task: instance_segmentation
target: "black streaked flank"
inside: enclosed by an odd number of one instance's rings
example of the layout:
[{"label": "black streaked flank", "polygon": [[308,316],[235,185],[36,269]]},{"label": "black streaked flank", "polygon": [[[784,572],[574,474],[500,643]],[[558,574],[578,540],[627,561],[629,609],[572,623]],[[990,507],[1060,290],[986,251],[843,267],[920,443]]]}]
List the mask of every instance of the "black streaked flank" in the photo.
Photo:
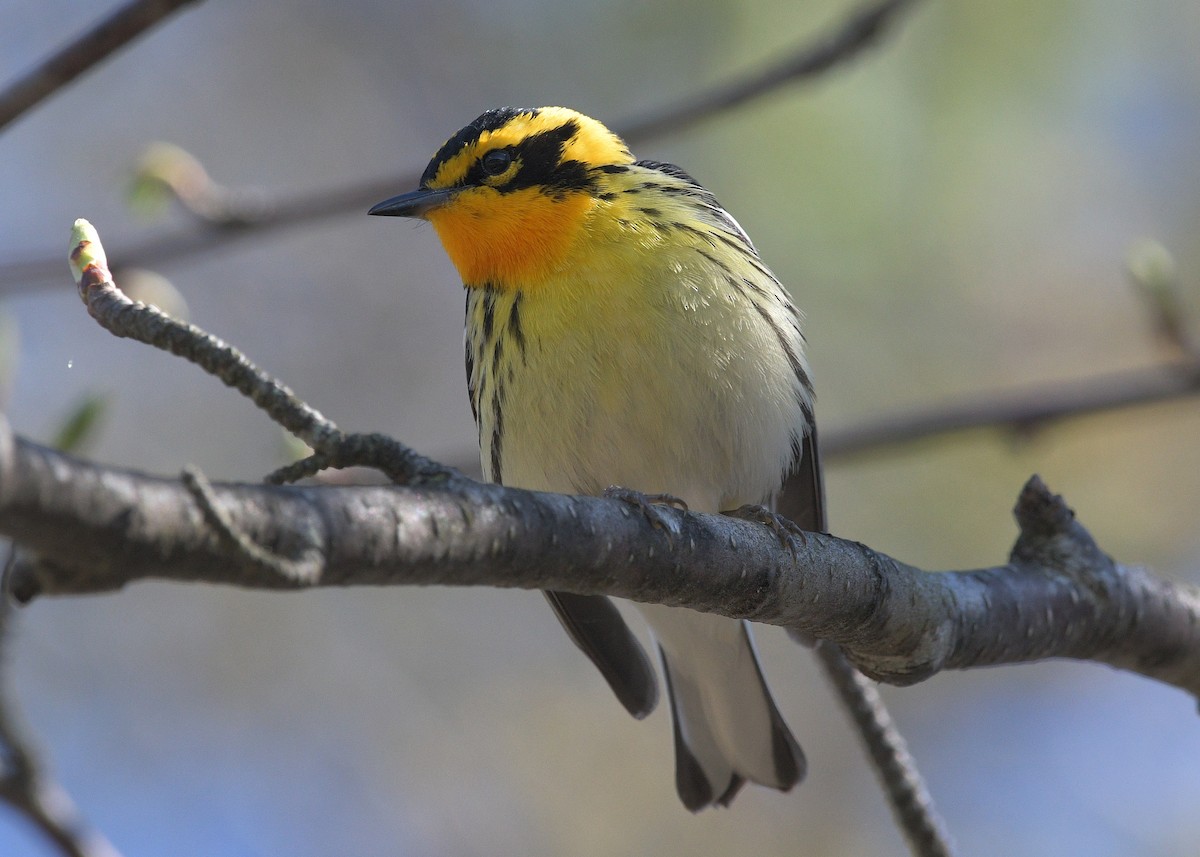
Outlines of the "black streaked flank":
[{"label": "black streaked flank", "polygon": [[483,298],[483,317],[482,321],[483,339],[483,345],[491,340],[494,326],[495,302],[495,292],[485,286],[482,292]]},{"label": "black streaked flank", "polygon": [[[722,271],[727,277],[731,277],[732,273],[724,261],[701,248],[696,248],[696,252]],[[680,223],[676,223],[675,226],[680,229],[686,229],[686,224]]]},{"label": "black streaked flank", "polygon": [[506,339],[502,332],[495,339],[492,354],[492,372],[497,376],[496,399],[502,401],[504,389],[499,382],[499,370],[503,366],[504,346]]},{"label": "black streaked flank", "polygon": [[478,415],[473,380],[475,361],[472,351],[472,346],[469,337],[464,337],[465,367],[468,386],[468,395],[473,418],[478,424]]},{"label": "black streaked flank", "polygon": [[502,451],[501,447],[503,434],[503,416],[502,399],[503,388],[500,382],[501,380],[497,375],[496,382],[496,392],[492,399],[493,411],[493,429],[491,439],[491,480],[498,484],[503,484],[502,467]]},{"label": "black streaked flank", "polygon": [[521,325],[520,308],[522,297],[518,292],[514,297],[509,316],[508,325],[509,332],[524,361],[526,344],[524,334]]},{"label": "black streaked flank", "polygon": [[[761,317],[769,326],[775,335],[780,346],[785,355],[792,370],[799,382],[802,390],[807,391],[811,394],[812,388],[811,381],[798,356],[791,347],[783,331],[767,309],[761,305],[757,301],[751,300],[752,304]],[[806,407],[803,398],[800,403],[811,423],[811,411]]]},{"label": "black streaked flank", "polygon": [[691,175],[676,165],[652,160],[636,161],[635,166],[659,172],[685,183],[681,185],[665,185],[663,189],[686,195],[693,196],[712,206],[720,208],[720,204],[714,194],[695,180]]},{"label": "black streaked flank", "polygon": [[[487,393],[489,388],[487,372],[480,372],[479,384],[475,392],[476,403],[475,408],[476,412],[481,412],[487,401]],[[483,436],[482,431],[482,421],[477,421],[477,432],[480,444],[482,449]]]},{"label": "black streaked flank", "polygon": [[742,255],[757,259],[757,253],[751,245],[747,244],[740,234],[731,235],[721,232],[713,232],[712,237],[716,240],[724,244],[732,250]]},{"label": "black streaked flank", "polygon": [[763,297],[768,297],[768,292],[760,285],[750,278],[742,278],[740,282],[756,294]]},{"label": "black streaked flank", "polygon": [[708,231],[697,228],[687,223],[681,222],[677,224],[679,229],[705,241],[708,245],[714,249],[716,248],[716,243],[713,237]]}]

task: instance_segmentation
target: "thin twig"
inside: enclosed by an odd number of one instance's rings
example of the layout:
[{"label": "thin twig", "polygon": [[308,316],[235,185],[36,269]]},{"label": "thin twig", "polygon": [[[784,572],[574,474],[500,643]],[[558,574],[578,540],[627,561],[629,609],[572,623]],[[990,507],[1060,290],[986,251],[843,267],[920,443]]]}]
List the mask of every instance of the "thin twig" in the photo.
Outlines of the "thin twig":
[{"label": "thin twig", "polygon": [[[788,84],[811,78],[873,46],[898,14],[919,0],[885,0],[868,4],[831,33],[814,41],[809,37],[791,53],[761,71],[739,75],[704,92],[647,112],[643,116],[612,126],[629,140],[639,142],[676,130],[762,96]],[[403,188],[416,187],[420,170],[409,171],[360,181],[352,185],[296,194],[290,197],[257,200],[258,209],[254,217],[243,215],[235,222],[215,225],[200,223],[170,235],[145,241],[113,259],[113,268],[154,267],[202,255],[216,247],[301,224],[363,210],[372,203]],[[61,262],[56,258],[0,263],[0,294],[10,294],[58,285]]]},{"label": "thin twig", "polygon": [[128,298],[113,281],[99,237],[87,220],[77,220],[72,233],[71,260],[80,294],[93,318],[113,334],[149,344],[192,362],[243,394],[279,424],[316,449],[341,437],[341,432],[334,423],[299,399],[292,391],[252,363],[232,346],[194,326],[174,319],[156,308]]},{"label": "thin twig", "polygon": [[[1048,384],[1034,384],[1019,388],[978,392],[936,405],[923,405],[841,426],[822,426],[822,458],[827,463],[961,433],[986,430],[1016,432],[1023,438],[1063,422],[1124,410],[1178,401],[1200,395],[1200,357],[1165,362],[1156,366]],[[449,465],[473,477],[479,474],[478,450],[463,448],[443,456]]]},{"label": "thin twig", "polygon": [[949,834],[903,738],[886,708],[874,683],[857,671],[839,647],[826,641],[819,641],[815,647],[818,658],[856,727],[872,765],[888,798],[895,819],[916,857],[952,857],[954,852]]},{"label": "thin twig", "polygon": [[1034,385],[1011,391],[990,391],[965,397],[940,406],[930,406],[865,421],[856,425],[829,429],[823,433],[823,455],[827,458],[844,458],[884,448],[966,431],[982,429],[1007,429],[1027,435],[1054,423],[1101,413],[1181,399],[1200,394],[1200,358],[1190,358],[1149,368],[1114,373],[1071,381]]},{"label": "thin twig", "polygon": [[[180,356],[242,393],[278,424],[294,434],[316,451],[311,458],[271,474],[269,481],[278,483],[306,477],[326,467],[368,466],[379,470],[396,484],[412,484],[443,477],[451,470],[427,459],[392,438],[375,434],[344,434],[334,423],[296,396],[290,389],[255,365],[235,347],[193,325],[176,320],[155,307],[129,299],[113,280],[99,236],[87,220],[77,220],[72,231],[70,261],[80,294],[89,312],[105,329],[117,336],[130,338]],[[217,530],[230,534],[215,509],[205,510]],[[198,499],[204,504],[204,485],[193,479]]]},{"label": "thin twig", "polygon": [[39,829],[64,857],[120,857],[117,851],[104,837],[85,822],[66,793],[48,777],[41,761],[33,749],[33,743],[20,725],[10,702],[12,695],[5,681],[12,637],[11,628],[13,605],[8,583],[19,564],[20,550],[14,545],[10,545],[0,581],[0,661],[0,732],[0,798]]},{"label": "thin twig", "polygon": [[0,93],[0,130],[46,98],[180,8],[195,0],[135,0],[117,11],[87,32],[73,40]]},{"label": "thin twig", "polygon": [[214,493],[211,485],[206,476],[197,467],[189,466],[181,473],[181,481],[194,496],[206,522],[224,541],[227,547],[244,561],[285,578],[307,583],[314,582],[320,570],[320,557],[309,550],[298,559],[292,559],[269,551],[260,546],[239,529]]},{"label": "thin twig", "polygon": [[919,0],[883,0],[866,6],[851,14],[841,26],[820,40],[756,72],[743,75],[670,105],[653,110],[619,126],[627,142],[637,142],[682,130],[697,123],[761,97],[791,83],[813,78],[860,55],[864,50],[876,44],[896,19]]}]

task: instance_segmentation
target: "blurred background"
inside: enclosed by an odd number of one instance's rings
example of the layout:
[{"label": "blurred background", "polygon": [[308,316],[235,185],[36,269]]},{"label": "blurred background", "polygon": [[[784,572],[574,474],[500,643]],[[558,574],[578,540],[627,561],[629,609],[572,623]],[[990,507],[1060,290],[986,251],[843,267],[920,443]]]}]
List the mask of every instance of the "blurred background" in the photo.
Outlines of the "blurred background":
[{"label": "blurred background", "polygon": [[[773,628],[758,633],[769,679],[811,762],[808,781],[788,796],[749,787],[729,810],[690,816],[674,796],[669,717],[664,707],[643,723],[629,719],[535,593],[401,588],[287,595],[148,582],[111,596],[39,601],[21,613],[7,677],[56,774],[87,817],[127,855],[898,855],[905,850],[848,725],[810,657]],[[972,393],[1150,365],[1165,356],[1124,270],[1131,245],[1151,236],[1173,253],[1192,319],[1200,319],[1200,11],[1194,0],[954,3],[927,0],[876,51],[812,84],[782,90],[686,131],[640,144],[634,154],[679,163],[719,195],[806,312],[823,431]],[[95,222],[111,256],[190,223],[177,208],[151,219],[129,202],[130,179],[147,144],[166,140],[190,151],[218,182],[278,197],[419,170],[444,139],[489,106],[566,104],[615,125],[789,50],[841,21],[849,1],[444,0],[440,4],[266,0],[253,4],[204,3],[177,15],[0,135],[0,263],[62,258],[60,277],[25,276],[2,283],[3,409],[18,431],[46,443],[89,394],[107,402],[91,457],[168,475],[193,462],[214,479],[255,481],[289,455],[277,429],[247,402],[186,363],[103,332],[80,307],[64,263],[68,230],[76,216]],[[1183,855],[1200,847],[1200,718],[1184,693],[1092,664],[1050,663],[942,675],[913,688],[883,690],[965,855]],[[229,244],[211,253],[153,266],[187,302],[190,320],[235,344],[347,430],[388,432],[435,458],[469,461],[475,441],[461,365],[462,289],[428,226],[365,216],[365,210]],[[1024,480],[1037,471],[1116,558],[1200,584],[1200,408],[1189,400],[1063,424],[1024,438],[986,431],[827,464],[832,531],[928,569],[1003,563],[1016,532],[1009,511]],[[103,13],[95,2],[8,3],[0,33],[0,81],[11,80]],[[12,812],[0,806],[0,855],[54,853]]]}]

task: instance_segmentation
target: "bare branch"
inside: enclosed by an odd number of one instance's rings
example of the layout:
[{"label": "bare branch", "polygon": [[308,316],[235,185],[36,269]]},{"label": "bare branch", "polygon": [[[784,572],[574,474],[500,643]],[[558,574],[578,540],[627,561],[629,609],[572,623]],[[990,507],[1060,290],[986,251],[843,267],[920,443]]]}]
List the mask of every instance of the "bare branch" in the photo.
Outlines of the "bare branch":
[{"label": "bare branch", "polygon": [[[682,128],[769,93],[785,85],[813,77],[859,54],[879,41],[887,26],[918,0],[878,0],[861,8],[831,33],[814,41],[807,38],[793,52],[761,71],[742,75],[675,104],[668,104],[614,127],[629,141],[641,141]],[[129,249],[120,259],[114,258],[114,268],[154,267],[200,255],[231,242],[264,235],[300,224],[364,210],[382,197],[393,194],[398,187],[416,187],[421,171],[414,170],[363,180],[347,187],[322,189],[273,200],[256,197],[252,209],[238,210],[235,218],[213,222],[197,221],[192,227],[169,236],[152,239]],[[61,266],[57,259],[19,261],[0,264],[0,295],[57,285]]]},{"label": "bare branch", "polygon": [[892,24],[918,0],[883,0],[862,7],[851,14],[841,26],[814,44],[810,44],[757,72],[743,75],[676,103],[655,109],[620,126],[623,130],[622,136],[631,143],[679,131],[774,91],[790,83],[813,78],[849,61],[880,41]]},{"label": "bare branch", "polygon": [[[10,700],[12,696],[7,687],[0,687],[0,801],[7,803],[26,818],[49,839],[64,857],[120,857],[114,847],[98,832],[92,829],[81,817],[69,797],[46,773],[45,768],[34,749],[32,741],[19,724]],[[0,652],[8,655],[12,637],[13,606],[7,585],[12,575],[24,566],[20,551],[10,546],[0,582]],[[7,656],[0,660],[0,669],[7,667]]]},{"label": "bare branch", "polygon": [[[278,484],[294,481],[340,463],[371,466],[388,475],[397,484],[415,484],[432,479],[456,478],[455,474],[421,457],[394,440],[380,436],[345,436],[330,422],[321,418],[318,432],[311,431],[311,411],[283,386],[256,369],[244,356],[197,328],[176,323],[155,309],[130,301],[112,281],[98,236],[87,221],[78,220],[73,231],[70,261],[81,293],[91,312],[111,333],[132,335],[142,341],[182,355],[251,397],[284,426],[293,421],[306,430],[320,450],[304,460],[271,474],[266,482]],[[905,745],[873,687],[858,673],[836,646],[825,644],[818,652],[854,719],[901,826],[918,857],[947,857],[951,851],[939,818]],[[189,467],[183,471],[183,484],[192,495],[207,526],[214,531],[228,552],[272,577],[316,584],[322,558],[310,548],[297,561],[263,548],[239,528],[200,470]],[[228,380],[233,370],[245,370],[254,383],[242,385]],[[178,335],[169,339],[146,331],[166,327]]]},{"label": "bare branch", "polygon": [[[311,475],[321,468],[357,465],[376,467],[396,483],[405,483],[442,476],[448,469],[421,456],[396,441],[380,435],[345,435],[333,422],[298,398],[290,389],[259,368],[233,346],[191,324],[171,318],[157,308],[128,298],[112,280],[105,253],[95,229],[85,219],[76,220],[71,233],[69,260],[80,295],[93,318],[113,335],[137,340],[186,359],[244,395],[272,419],[317,451],[310,459],[284,468],[269,477],[269,481],[281,483]],[[204,487],[195,479],[190,483],[203,502],[208,502]],[[214,506],[206,511],[212,521],[217,517]]]},{"label": "bare branch", "polygon": [[877,687],[854,668],[840,648],[826,641],[818,641],[815,652],[857,728],[873,767],[889,800],[895,818],[914,854],[924,857],[950,857],[954,853],[949,834],[901,734],[896,727],[879,694]]},{"label": "bare branch", "polygon": [[883,448],[976,429],[1006,429],[1027,434],[1050,424],[1100,413],[1182,399],[1200,394],[1200,357],[1169,361],[1154,367],[1052,384],[1033,385],[1011,391],[991,391],[965,397],[942,406],[930,406],[825,431],[822,437],[822,453],[826,458],[851,456]]},{"label": "bare branch", "polygon": [[27,111],[166,17],[193,0],[134,0],[68,44],[0,93],[0,128],[4,127]]},{"label": "bare branch", "polygon": [[245,395],[278,423],[315,448],[341,434],[332,422],[300,400],[288,389],[254,365],[232,346],[192,325],[174,319],[152,306],[132,301],[113,284],[104,252],[94,228],[85,220],[76,220],[72,231],[70,259],[79,292],[93,318],[115,336],[132,338],[189,360]]},{"label": "bare branch", "polygon": [[1008,565],[930,575],[856,543],[814,533],[792,554],[766,527],[725,517],[660,510],[670,531],[660,531],[619,501],[533,492],[477,483],[455,474],[414,487],[273,486],[213,484],[212,493],[239,532],[283,558],[320,557],[319,570],[311,583],[280,575],[240,554],[206,522],[203,511],[181,482],[85,463],[9,435],[0,440],[0,530],[39,555],[40,564],[13,584],[18,597],[114,590],[140,578],[198,581],[268,589],[360,585],[484,585],[600,594],[678,606],[792,628],[841,645],[858,668],[873,678],[905,685],[947,669],[1065,657],[1103,661],[1200,694],[1200,594],[1133,567],[1117,565],[1100,550],[1062,502],[1034,477],[1023,492],[1015,512],[1022,532]]}]

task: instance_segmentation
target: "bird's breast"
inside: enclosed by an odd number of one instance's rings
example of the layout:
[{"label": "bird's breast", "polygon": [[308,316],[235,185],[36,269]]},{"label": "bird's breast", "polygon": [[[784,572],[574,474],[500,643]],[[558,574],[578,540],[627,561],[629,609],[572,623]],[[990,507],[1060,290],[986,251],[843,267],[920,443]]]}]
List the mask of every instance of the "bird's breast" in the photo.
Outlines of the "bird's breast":
[{"label": "bird's breast", "polygon": [[730,285],[700,254],[684,251],[655,255],[656,264],[623,265],[611,257],[598,265],[573,264],[570,279],[532,291],[473,289],[468,293],[466,346],[472,402],[479,427],[483,471],[490,480],[532,489],[595,494],[614,484],[650,493],[662,492],[702,499],[709,512],[762,501],[777,488],[805,421],[797,378],[773,327],[748,295]]}]

